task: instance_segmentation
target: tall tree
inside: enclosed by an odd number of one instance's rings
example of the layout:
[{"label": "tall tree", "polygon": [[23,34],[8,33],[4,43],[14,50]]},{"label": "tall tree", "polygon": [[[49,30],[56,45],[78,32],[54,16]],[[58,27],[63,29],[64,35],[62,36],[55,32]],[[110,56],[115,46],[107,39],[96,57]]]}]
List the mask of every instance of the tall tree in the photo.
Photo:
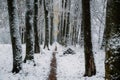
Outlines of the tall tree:
[{"label": "tall tree", "polygon": [[92,49],[92,45],[91,32],[91,23],[90,19],[91,21],[90,10],[90,0],[82,0],[82,15],[83,19],[81,20],[83,20],[84,32],[84,46],[85,60],[85,75],[83,76],[89,76],[89,77],[96,74],[96,69],[94,61],[93,53]]},{"label": "tall tree", "polygon": [[[66,39],[65,41],[66,37],[66,30],[67,18],[69,18],[69,16],[67,17],[66,13],[67,15],[67,6],[68,0],[63,0],[63,13],[62,17],[63,15],[62,26],[62,37],[61,35],[62,39],[62,43],[60,44],[65,45],[67,44],[65,44],[66,42],[65,43]],[[68,30],[68,32],[69,32],[69,31]]]},{"label": "tall tree", "polygon": [[66,22],[65,35],[65,45],[67,46],[68,45],[69,35],[70,37],[69,33],[70,21],[70,10],[71,0],[67,0],[67,5],[66,12],[67,10],[66,15]]},{"label": "tall tree", "polygon": [[17,9],[16,0],[7,0],[8,7],[9,19],[10,30],[11,36],[12,47],[13,53],[13,67],[12,72],[14,73],[18,73],[22,68],[22,53],[21,40],[19,30],[18,16]]},{"label": "tall tree", "polygon": [[43,0],[39,0],[38,3],[39,1],[38,8],[38,26],[39,24],[38,30],[38,34],[40,38],[39,37],[40,41],[40,45],[43,44],[44,39],[43,35],[44,37],[44,22],[43,24],[44,20],[44,11],[43,4]]},{"label": "tall tree", "polygon": [[34,4],[34,1],[32,0],[26,0],[26,9],[27,7],[26,15],[25,20],[26,18],[26,24],[25,22],[26,26],[26,54],[24,62],[27,62],[25,61],[30,60],[34,61],[34,38],[33,34],[34,36],[33,31],[33,14],[34,8],[33,10],[34,6],[33,8]]},{"label": "tall tree", "polygon": [[38,29],[38,25],[37,27],[38,23],[38,0],[34,0],[34,34],[35,38],[34,43],[34,51],[35,53],[39,53],[40,51],[40,45],[39,40]]},{"label": "tall tree", "polygon": [[50,1],[51,5],[51,9],[49,10],[51,10],[50,17],[50,26],[51,24],[50,33],[50,45],[54,44],[53,43],[53,0]]},{"label": "tall tree", "polygon": [[45,14],[44,15],[45,19],[44,17],[45,21],[45,37],[44,48],[47,47],[49,51],[49,31],[48,18],[48,7],[46,5],[46,0],[44,0],[44,12]]},{"label": "tall tree", "polygon": [[107,4],[106,19],[106,30],[107,30],[105,34],[104,35],[106,36],[105,40],[106,38],[105,43],[106,43],[105,48],[106,55],[105,60],[105,79],[108,80],[120,80],[120,67],[119,69],[120,65],[120,9],[119,11],[120,7],[120,0],[108,0]]}]

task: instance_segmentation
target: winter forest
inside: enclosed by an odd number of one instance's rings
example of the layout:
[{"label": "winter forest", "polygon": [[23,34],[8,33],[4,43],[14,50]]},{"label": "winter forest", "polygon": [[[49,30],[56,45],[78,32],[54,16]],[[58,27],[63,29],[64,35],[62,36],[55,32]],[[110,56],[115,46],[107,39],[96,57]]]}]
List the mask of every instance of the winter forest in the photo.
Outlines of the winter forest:
[{"label": "winter forest", "polygon": [[0,80],[120,80],[120,0],[0,0]]}]

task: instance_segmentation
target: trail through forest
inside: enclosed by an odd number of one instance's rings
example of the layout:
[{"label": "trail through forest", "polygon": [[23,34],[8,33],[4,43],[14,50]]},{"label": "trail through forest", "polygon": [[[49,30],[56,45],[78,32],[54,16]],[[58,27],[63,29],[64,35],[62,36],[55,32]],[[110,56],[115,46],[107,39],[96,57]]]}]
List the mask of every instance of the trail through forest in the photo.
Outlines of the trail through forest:
[{"label": "trail through forest", "polygon": [[53,53],[52,57],[53,55],[50,66],[51,67],[50,70],[51,68],[50,73],[48,79],[49,80],[57,80],[56,73],[57,68],[56,57],[56,53],[58,52],[53,52]]},{"label": "trail through forest", "polygon": [[[23,68],[21,72],[15,75],[9,72],[12,70],[12,49],[11,45],[0,45],[0,59],[2,62],[0,64],[0,80],[86,80],[104,80],[104,57],[104,53],[105,52],[101,51],[93,56],[95,56],[95,61],[97,68],[97,75],[96,75],[92,77],[83,77],[84,73],[84,57],[83,48],[78,47],[70,46],[66,48],[65,47],[58,44],[57,43],[57,51],[55,51],[55,47],[56,45],[50,46],[50,50],[45,49],[41,49],[41,53],[39,54],[34,54],[36,66],[34,66],[31,64],[23,64]],[[76,54],[73,55],[69,54],[63,55],[64,51],[66,51],[69,47],[74,51],[75,51]],[[22,46],[24,52],[23,55],[25,58],[25,45]],[[11,56],[6,56],[9,55]],[[42,45],[41,47],[43,47]],[[4,56],[3,54],[4,52]]]}]

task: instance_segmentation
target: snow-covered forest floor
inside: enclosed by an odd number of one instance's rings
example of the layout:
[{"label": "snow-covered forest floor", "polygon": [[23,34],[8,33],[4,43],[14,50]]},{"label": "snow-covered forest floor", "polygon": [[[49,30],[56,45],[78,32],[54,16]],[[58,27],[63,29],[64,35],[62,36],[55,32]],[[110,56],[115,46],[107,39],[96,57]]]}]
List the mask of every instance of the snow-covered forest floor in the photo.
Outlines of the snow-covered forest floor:
[{"label": "snow-covered forest floor", "polygon": [[[48,49],[43,49],[43,46],[41,46],[41,53],[35,54],[35,60],[36,66],[33,66],[33,64],[23,64],[23,70],[18,74],[13,74],[11,73],[12,67],[12,49],[11,45],[7,44],[0,44],[0,76],[0,80],[47,80],[50,73],[50,65],[52,57],[52,52],[53,54],[56,44],[57,46],[57,54],[56,52],[57,67],[56,74],[57,80],[104,80],[105,73],[104,66],[104,51],[100,50],[98,52],[94,53],[95,61],[96,65],[97,73],[95,76],[91,77],[83,77],[84,73],[84,64],[85,66],[84,57],[84,52],[83,48],[82,48],[78,46],[69,46],[66,48],[62,46],[57,43],[56,43],[52,45],[54,46],[50,46],[50,51],[46,50]],[[76,54],[63,55],[63,52],[69,47],[74,50]],[[23,59],[25,55],[25,45],[23,45]]]}]

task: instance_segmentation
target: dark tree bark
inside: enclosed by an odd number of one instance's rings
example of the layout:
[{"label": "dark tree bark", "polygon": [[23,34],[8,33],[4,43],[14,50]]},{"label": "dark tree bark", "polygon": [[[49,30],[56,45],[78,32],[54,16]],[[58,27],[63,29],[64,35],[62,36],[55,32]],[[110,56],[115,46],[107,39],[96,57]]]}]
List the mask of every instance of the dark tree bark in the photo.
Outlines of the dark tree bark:
[{"label": "dark tree bark", "polygon": [[40,45],[39,40],[38,29],[38,25],[37,27],[38,23],[38,0],[34,0],[34,34],[35,38],[34,43],[34,52],[36,53],[40,53]]},{"label": "dark tree bark", "polygon": [[[50,45],[54,44],[53,43],[53,5],[51,5],[51,12],[50,16],[51,22],[50,21],[51,26],[50,31]],[[51,4],[53,4],[53,0],[51,0]]]},{"label": "dark tree bark", "polygon": [[91,23],[90,19],[91,21],[90,17],[91,19],[90,12],[90,0],[82,0],[82,10],[83,14],[82,12],[83,17],[82,15],[83,19],[84,33],[84,45],[85,59],[85,75],[83,76],[88,76],[89,77],[96,74],[96,69],[94,61],[93,53],[92,48],[91,33]]},{"label": "dark tree bark", "polygon": [[9,19],[10,30],[11,36],[12,47],[13,53],[13,67],[12,72],[15,73],[19,73],[19,72],[22,68],[22,53],[21,40],[19,31],[18,16],[16,2],[16,0],[7,0],[8,7]]},{"label": "dark tree bark", "polygon": [[33,46],[34,42],[34,39],[33,34],[34,36],[33,31],[34,31],[33,28],[33,14],[34,8],[33,10],[34,1],[32,0],[26,0],[26,5],[27,9],[26,14],[26,19],[25,17],[26,21],[26,24],[25,22],[26,26],[26,54],[24,62],[27,62],[25,61],[29,60],[34,62],[34,44]]},{"label": "dark tree bark", "polygon": [[45,21],[45,37],[44,48],[47,47],[49,51],[49,31],[48,18],[48,10],[46,8],[46,1],[44,0],[44,11],[45,15],[44,13]]},{"label": "dark tree bark", "polygon": [[107,4],[106,19],[106,30],[109,30],[103,35],[107,36],[104,38],[106,39],[105,42],[106,45],[105,46],[106,57],[105,58],[105,79],[108,80],[120,80],[120,67],[119,69],[120,65],[120,9],[119,11],[120,7],[120,0],[108,0]]},{"label": "dark tree bark", "polygon": [[51,29],[50,36],[50,45],[54,44],[53,43],[53,17],[51,17],[51,26],[50,31]]}]

